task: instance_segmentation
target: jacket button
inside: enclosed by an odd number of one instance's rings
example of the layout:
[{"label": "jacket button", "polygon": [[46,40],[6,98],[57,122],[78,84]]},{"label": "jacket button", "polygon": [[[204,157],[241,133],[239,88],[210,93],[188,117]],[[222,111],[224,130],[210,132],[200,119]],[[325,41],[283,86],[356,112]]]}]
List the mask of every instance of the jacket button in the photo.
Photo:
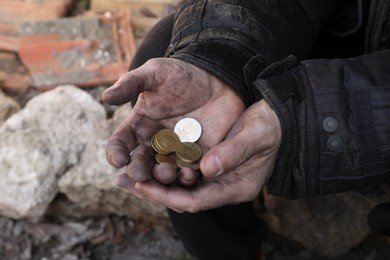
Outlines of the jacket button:
[{"label": "jacket button", "polygon": [[327,142],[327,146],[330,150],[337,151],[335,150],[340,150],[342,145],[342,141],[341,137],[337,136],[332,136],[328,138]]},{"label": "jacket button", "polygon": [[329,133],[335,132],[337,129],[339,124],[336,118],[332,117],[326,117],[323,121],[322,126],[325,131]]}]

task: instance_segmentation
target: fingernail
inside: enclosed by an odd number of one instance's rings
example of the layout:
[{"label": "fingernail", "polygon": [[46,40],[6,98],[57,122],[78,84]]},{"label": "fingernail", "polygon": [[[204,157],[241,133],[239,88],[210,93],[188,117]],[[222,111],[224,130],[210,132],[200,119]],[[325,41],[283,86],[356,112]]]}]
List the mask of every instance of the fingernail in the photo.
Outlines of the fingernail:
[{"label": "fingernail", "polygon": [[136,182],[134,186],[135,189],[138,190],[142,190],[142,184],[138,182]]},{"label": "fingernail", "polygon": [[129,159],[122,155],[118,154],[116,155],[111,157],[112,161],[117,167],[118,168],[122,167],[128,164],[129,163]]},{"label": "fingernail", "polygon": [[191,186],[195,184],[198,178],[196,177],[199,177],[192,172],[184,172],[184,170],[183,169],[180,173],[179,178],[179,182],[183,185],[187,186]]},{"label": "fingernail", "polygon": [[131,179],[125,174],[121,174],[123,175],[118,176],[116,180],[116,185],[121,188],[126,188],[130,186],[131,186]]},{"label": "fingernail", "polygon": [[102,100],[104,100],[104,98],[108,98],[106,97],[110,96],[111,90],[110,92],[110,88],[108,88],[102,92],[101,95]]},{"label": "fingernail", "polygon": [[115,85],[112,86],[106,89],[102,92],[101,97],[103,101],[105,100],[109,101],[109,100],[113,95],[114,91],[113,93],[113,88]]},{"label": "fingernail", "polygon": [[222,164],[218,156],[213,156],[209,158],[207,163],[208,165],[208,167],[213,174],[213,175],[217,176],[221,174],[222,174],[223,170],[222,168]]}]

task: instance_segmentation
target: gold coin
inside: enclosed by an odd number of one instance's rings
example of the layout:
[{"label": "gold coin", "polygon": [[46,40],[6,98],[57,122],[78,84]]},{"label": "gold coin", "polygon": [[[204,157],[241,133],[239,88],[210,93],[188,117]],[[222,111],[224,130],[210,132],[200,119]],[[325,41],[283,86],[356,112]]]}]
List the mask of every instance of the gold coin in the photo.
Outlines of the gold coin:
[{"label": "gold coin", "polygon": [[152,136],[151,141],[151,147],[158,153],[160,153],[160,151],[156,145],[156,134]]},{"label": "gold coin", "polygon": [[201,148],[197,144],[190,142],[182,142],[184,143],[180,143],[176,150],[176,154],[178,159],[185,163],[192,163],[197,161],[201,158],[202,154],[202,152]]},{"label": "gold coin", "polygon": [[180,139],[179,138],[172,130],[168,129],[163,129],[158,132],[157,132],[154,145],[162,154],[167,154],[175,152],[176,149],[180,143]]},{"label": "gold coin", "polygon": [[198,162],[190,163],[186,163],[178,159],[176,160],[176,164],[178,168],[182,168],[186,167],[190,168],[194,170],[200,170],[200,164]]},{"label": "gold coin", "polygon": [[171,155],[156,154],[155,157],[156,162],[159,163],[169,163],[175,166],[175,167],[177,166],[176,162],[177,160],[175,156]]},{"label": "gold coin", "polygon": [[158,137],[156,137],[155,143],[156,149],[160,152],[157,152],[165,155],[172,153],[170,152],[172,152],[171,149],[167,149],[170,147],[165,147],[165,148],[161,145],[158,139]]},{"label": "gold coin", "polygon": [[152,147],[157,153],[166,155],[170,153],[170,152],[165,151],[158,143],[157,140],[157,134],[156,134],[152,137],[151,141],[151,145]]}]

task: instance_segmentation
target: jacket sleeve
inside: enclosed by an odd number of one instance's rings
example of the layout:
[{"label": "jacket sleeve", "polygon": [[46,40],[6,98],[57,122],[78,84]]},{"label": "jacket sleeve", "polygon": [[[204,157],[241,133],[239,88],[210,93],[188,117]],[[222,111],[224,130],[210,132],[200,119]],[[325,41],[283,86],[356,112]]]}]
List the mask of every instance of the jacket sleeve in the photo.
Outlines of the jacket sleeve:
[{"label": "jacket sleeve", "polygon": [[281,122],[283,137],[273,174],[268,183],[268,189],[273,194],[291,198],[313,195],[334,193],[361,188],[376,184],[390,178],[390,49],[366,55],[348,59],[320,60],[310,60],[302,62],[297,66],[286,71],[278,73],[276,69],[267,75],[260,75],[255,85],[266,100],[276,112]]},{"label": "jacket sleeve", "polygon": [[[254,71],[262,70],[270,64],[283,59],[287,56],[293,54],[300,60],[306,58],[316,40],[318,33],[324,25],[338,10],[339,0],[290,0],[286,1],[276,0],[216,0],[212,1],[202,0],[182,0],[178,5],[171,43],[165,56],[182,60],[188,62],[204,69],[219,77],[237,90],[245,103],[249,105],[260,98],[256,89],[252,88],[252,84],[245,84],[246,80],[250,83],[252,73],[247,71],[247,67]],[[250,61],[251,66],[244,66]],[[249,79],[243,75],[248,75]]]}]

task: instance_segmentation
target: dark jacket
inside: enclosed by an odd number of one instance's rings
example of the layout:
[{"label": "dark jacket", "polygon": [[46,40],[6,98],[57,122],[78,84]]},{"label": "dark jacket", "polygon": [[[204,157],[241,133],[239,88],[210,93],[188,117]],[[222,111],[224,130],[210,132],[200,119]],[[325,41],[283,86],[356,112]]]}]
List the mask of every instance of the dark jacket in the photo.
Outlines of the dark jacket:
[{"label": "dark jacket", "polygon": [[[207,70],[221,78],[236,90],[248,106],[264,98],[276,112],[281,122],[283,136],[274,171],[267,186],[272,194],[293,198],[310,195],[334,193],[376,184],[390,177],[390,0],[365,0],[258,0],[220,0],[208,1],[190,0],[179,2],[172,40],[166,55],[188,62]],[[325,54],[327,49],[333,50],[333,56]]]}]

